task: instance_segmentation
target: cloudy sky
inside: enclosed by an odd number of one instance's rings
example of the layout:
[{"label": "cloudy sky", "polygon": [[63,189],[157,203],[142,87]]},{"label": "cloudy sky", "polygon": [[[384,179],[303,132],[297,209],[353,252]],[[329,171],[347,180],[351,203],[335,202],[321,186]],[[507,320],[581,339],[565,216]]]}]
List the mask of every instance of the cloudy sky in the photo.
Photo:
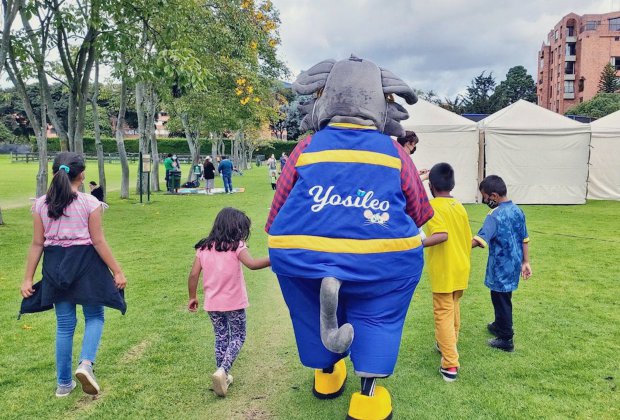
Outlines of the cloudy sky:
[{"label": "cloudy sky", "polygon": [[550,29],[565,15],[571,12],[582,14],[620,11],[620,0],[521,0],[515,1],[491,0],[272,0],[280,12],[281,23],[280,34],[282,42],[280,55],[291,70],[293,78],[301,71],[326,58],[344,59],[352,53],[371,60],[397,74],[417,89],[432,90],[440,95],[452,97],[463,92],[471,80],[483,71],[492,71],[498,83],[503,80],[508,69],[522,64],[535,79],[537,54]]}]

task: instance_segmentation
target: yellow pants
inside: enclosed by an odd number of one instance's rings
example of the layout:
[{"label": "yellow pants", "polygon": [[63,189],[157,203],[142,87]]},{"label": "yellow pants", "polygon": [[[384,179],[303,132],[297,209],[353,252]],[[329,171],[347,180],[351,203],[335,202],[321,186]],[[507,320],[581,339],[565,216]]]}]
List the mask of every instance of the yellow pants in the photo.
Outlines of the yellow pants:
[{"label": "yellow pants", "polygon": [[451,293],[433,293],[433,302],[435,326],[435,337],[442,355],[442,359],[441,366],[444,368],[459,367],[459,355],[457,350],[457,346],[460,324],[460,310],[459,301],[463,294],[463,290],[459,290]]}]

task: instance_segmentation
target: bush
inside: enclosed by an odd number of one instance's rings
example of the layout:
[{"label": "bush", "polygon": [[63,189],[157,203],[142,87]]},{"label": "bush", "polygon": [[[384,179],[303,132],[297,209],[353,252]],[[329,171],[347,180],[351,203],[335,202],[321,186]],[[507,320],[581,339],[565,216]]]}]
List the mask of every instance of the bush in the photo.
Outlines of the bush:
[{"label": "bush", "polygon": [[[168,138],[157,140],[159,154],[175,153],[182,154],[190,154],[189,147],[185,138]],[[279,157],[284,152],[289,154],[297,144],[297,142],[285,141],[276,141],[268,146],[259,148],[254,153],[255,156],[261,154],[268,156],[274,154]],[[102,137],[101,140],[104,153],[115,153],[118,151],[115,139]],[[125,139],[125,148],[127,153],[139,153],[139,143],[138,139]],[[94,137],[84,137],[84,152],[88,154],[95,154],[96,152]],[[59,138],[50,138],[48,141],[48,152],[54,152],[60,151],[60,145]],[[201,139],[201,153],[204,155],[211,153],[211,143],[206,139]],[[231,140],[225,140],[225,153],[230,155],[231,145]]]}]

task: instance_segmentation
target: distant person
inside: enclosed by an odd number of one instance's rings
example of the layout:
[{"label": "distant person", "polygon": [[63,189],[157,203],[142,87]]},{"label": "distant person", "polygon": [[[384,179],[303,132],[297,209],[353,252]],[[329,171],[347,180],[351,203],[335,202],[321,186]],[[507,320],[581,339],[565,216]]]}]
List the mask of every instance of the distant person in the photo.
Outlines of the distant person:
[{"label": "distant person", "polygon": [[270,170],[270,179],[272,190],[275,191],[277,186],[277,173],[275,172],[271,172]]},{"label": "distant person", "polygon": [[226,195],[227,194],[233,194],[232,178],[233,168],[233,164],[227,157],[223,155],[220,163],[218,166],[218,171],[222,176]]},{"label": "distant person", "polygon": [[165,173],[166,187],[168,192],[172,192],[172,184],[170,176],[170,173],[174,170],[173,159],[172,160],[173,154],[169,153],[168,153],[166,158],[164,161]]},{"label": "distant person", "polygon": [[89,186],[92,195],[97,198],[100,202],[104,202],[104,195],[103,190],[100,186],[99,187],[95,181],[90,181]]},{"label": "distant person", "polygon": [[[397,138],[397,142],[411,155],[415,154],[419,140],[415,132],[410,130],[406,130],[405,136]],[[428,180],[428,169],[422,169],[418,171],[418,175],[422,181]]]},{"label": "distant person", "polygon": [[283,169],[287,162],[288,158],[287,154],[283,152],[279,161],[280,161],[280,171],[281,173]]},{"label": "distant person", "polygon": [[[102,227],[102,216],[104,204],[91,195],[79,191],[84,179],[85,164],[82,155],[70,152],[57,153],[52,166],[53,177],[46,195],[37,198],[32,208],[34,230],[33,239],[29,250],[21,293],[23,299],[20,314],[38,312],[54,308],[56,319],[56,343],[57,397],[67,397],[77,385],[72,379],[72,357],[73,341],[76,324],[76,305],[82,305],[85,322],[81,353],[75,375],[85,393],[96,396],[100,390],[93,369],[104,325],[104,305],[119,310],[124,314],[126,310],[122,289],[126,286],[126,278],[105,239]],[[33,279],[43,253],[42,281],[33,286]]]},{"label": "distant person", "polygon": [[171,183],[171,192],[178,193],[178,189],[180,188],[181,174],[181,169],[180,162],[176,154],[171,155],[172,168],[169,175]]},{"label": "distant person", "polygon": [[507,198],[507,188],[502,178],[495,175],[490,175],[483,179],[479,186],[483,199],[483,203],[487,204],[491,209],[487,216],[481,229],[472,241],[472,247],[489,248],[488,260],[485,279],[485,284],[491,291],[491,298],[494,308],[495,320],[487,325],[489,332],[497,338],[488,341],[489,346],[509,352],[514,350],[513,336],[512,297],[512,292],[518,288],[520,276],[525,280],[531,277],[532,273],[529,260],[529,240],[524,213],[520,208]]},{"label": "distant person", "polygon": [[440,163],[433,166],[429,173],[429,188],[434,198],[430,202],[435,215],[425,224],[426,237],[423,242],[432,292],[436,343],[442,357],[439,372],[445,381],[452,382],[456,380],[460,365],[457,347],[460,325],[460,300],[468,284],[470,272],[470,263],[472,236],[467,212],[461,203],[451,196],[455,183],[453,167],[446,163]]},{"label": "distant person", "polygon": [[267,167],[269,172],[269,176],[272,177],[273,176],[277,176],[277,162],[274,154],[273,153],[267,161]]},{"label": "distant person", "polygon": [[234,378],[229,373],[244,343],[246,335],[246,315],[245,310],[249,305],[241,263],[251,270],[261,269],[271,265],[268,257],[254,259],[250,254],[246,243],[250,234],[251,221],[244,212],[228,207],[221,210],[216,217],[209,236],[201,240],[195,245],[196,255],[188,280],[189,301],[188,306],[189,311],[194,312],[198,309],[197,286],[201,270],[203,274],[204,308],[208,313],[214,328],[215,338],[216,371],[212,374],[213,390],[219,396],[224,397]]},{"label": "distant person", "polygon": [[203,164],[203,177],[205,180],[205,190],[208,195],[212,195],[213,193],[215,173],[216,172],[215,167],[210,156],[207,156]]}]

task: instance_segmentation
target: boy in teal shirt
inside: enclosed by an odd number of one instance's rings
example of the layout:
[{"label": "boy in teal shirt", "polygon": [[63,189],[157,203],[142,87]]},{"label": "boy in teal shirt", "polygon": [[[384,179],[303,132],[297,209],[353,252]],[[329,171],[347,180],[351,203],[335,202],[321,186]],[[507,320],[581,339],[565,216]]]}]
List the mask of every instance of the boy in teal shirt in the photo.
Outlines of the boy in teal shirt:
[{"label": "boy in teal shirt", "polygon": [[512,292],[517,289],[520,276],[527,280],[532,273],[529,261],[529,241],[524,214],[520,208],[507,198],[507,187],[501,177],[494,175],[490,175],[483,179],[479,187],[483,197],[483,202],[492,209],[488,214],[481,229],[472,241],[472,247],[490,248],[485,278],[485,284],[491,291],[491,298],[494,308],[495,320],[487,326],[490,333],[497,337],[487,343],[492,347],[510,352],[514,351],[513,337],[512,300]]}]

